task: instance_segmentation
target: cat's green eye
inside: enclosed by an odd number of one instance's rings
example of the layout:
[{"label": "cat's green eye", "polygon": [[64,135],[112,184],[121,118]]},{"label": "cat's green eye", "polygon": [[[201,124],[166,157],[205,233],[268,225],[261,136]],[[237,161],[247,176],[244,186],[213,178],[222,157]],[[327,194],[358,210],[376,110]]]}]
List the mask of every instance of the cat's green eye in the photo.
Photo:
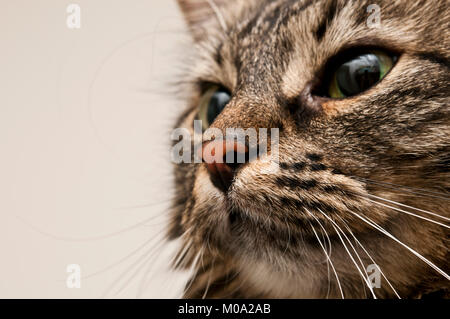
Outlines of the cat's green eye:
[{"label": "cat's green eye", "polygon": [[201,98],[200,102],[198,115],[198,119],[202,121],[203,129],[206,129],[211,125],[215,119],[222,111],[231,99],[230,93],[227,90],[216,85],[214,85],[205,92]]},{"label": "cat's green eye", "polygon": [[352,96],[360,93],[368,89],[384,78],[386,74],[390,71],[394,64],[394,58],[381,51],[375,50],[352,58],[339,66],[333,75],[328,89],[328,93],[331,98],[343,98]]}]

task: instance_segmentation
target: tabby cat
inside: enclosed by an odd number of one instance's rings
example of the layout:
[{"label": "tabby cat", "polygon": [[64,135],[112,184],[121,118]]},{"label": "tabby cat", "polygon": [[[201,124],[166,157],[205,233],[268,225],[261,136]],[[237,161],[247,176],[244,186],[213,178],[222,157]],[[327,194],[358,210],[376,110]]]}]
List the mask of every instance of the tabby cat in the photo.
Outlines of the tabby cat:
[{"label": "tabby cat", "polygon": [[[173,206],[168,238],[179,240],[184,244],[173,262],[177,269],[193,269],[193,275],[185,287],[184,298],[399,298],[450,297],[449,259],[450,123],[449,111],[450,11],[448,0],[371,0],[367,1],[319,0],[178,0],[195,46],[195,54],[186,58],[186,71],[182,82],[189,93],[188,106],[175,125],[194,133],[194,120],[202,120],[203,129],[215,128],[225,132],[226,128],[279,129],[278,170],[268,173],[264,170],[271,162],[258,158],[241,163],[184,163],[175,165],[176,199]],[[217,150],[227,143],[213,137],[203,139],[202,146]]]}]

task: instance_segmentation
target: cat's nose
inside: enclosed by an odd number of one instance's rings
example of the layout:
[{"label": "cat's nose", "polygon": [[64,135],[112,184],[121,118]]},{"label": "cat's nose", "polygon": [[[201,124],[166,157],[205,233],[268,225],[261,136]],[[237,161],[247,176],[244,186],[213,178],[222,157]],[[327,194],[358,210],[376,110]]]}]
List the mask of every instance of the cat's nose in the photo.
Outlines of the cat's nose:
[{"label": "cat's nose", "polygon": [[248,150],[247,146],[243,143],[233,140],[215,140],[204,143],[202,149],[202,158],[205,163],[212,182],[215,186],[224,192],[228,190],[232,183],[236,172],[240,166],[249,161]]}]

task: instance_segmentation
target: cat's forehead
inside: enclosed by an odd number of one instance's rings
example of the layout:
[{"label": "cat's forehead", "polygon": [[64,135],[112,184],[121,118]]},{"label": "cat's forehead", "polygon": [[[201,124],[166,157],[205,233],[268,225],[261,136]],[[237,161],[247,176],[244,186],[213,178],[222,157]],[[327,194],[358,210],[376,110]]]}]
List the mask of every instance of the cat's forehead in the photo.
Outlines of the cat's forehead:
[{"label": "cat's forehead", "polygon": [[[432,1],[419,3],[412,1],[378,1],[374,8],[373,1],[343,1],[339,0],[325,1],[298,0],[258,1],[235,1],[231,4],[223,6],[221,12],[226,21],[226,30],[219,28],[210,32],[201,45],[208,50],[203,50],[200,64],[206,67],[200,68],[230,87],[251,83],[262,91],[281,89],[283,85],[282,77],[289,77],[296,73],[299,87],[304,86],[302,79],[308,79],[332,56],[347,47],[358,46],[385,46],[391,49],[407,50],[411,52],[440,47],[443,53],[448,45],[448,37],[442,40],[442,35],[448,32],[443,26],[448,25],[449,19],[445,9],[445,1]],[[424,28],[422,22],[432,18],[443,21],[442,25]],[[369,25],[374,13],[380,15],[380,25]]]},{"label": "cat's forehead", "polygon": [[[426,42],[436,44],[438,39],[448,42],[448,38],[441,31],[447,31],[450,21],[448,10],[448,1],[444,0],[411,1],[405,0],[388,0],[360,0],[356,1],[338,0],[256,0],[243,1],[235,0],[223,6],[222,10],[228,23],[227,28],[229,34],[235,35],[240,45],[247,44],[256,38],[261,44],[261,37],[267,38],[265,42],[272,36],[294,36],[300,34],[291,34],[290,30],[310,34],[314,40],[323,41],[326,33],[332,31],[335,37],[343,36],[352,37],[361,32],[360,36],[364,36],[364,32],[371,33],[374,29],[380,31],[388,29],[394,33],[396,28],[430,36],[434,35],[438,38],[428,38]],[[339,33],[331,30],[338,28],[345,32]],[[432,25],[430,21],[440,21]],[[374,23],[374,18],[378,18],[378,22]]]}]

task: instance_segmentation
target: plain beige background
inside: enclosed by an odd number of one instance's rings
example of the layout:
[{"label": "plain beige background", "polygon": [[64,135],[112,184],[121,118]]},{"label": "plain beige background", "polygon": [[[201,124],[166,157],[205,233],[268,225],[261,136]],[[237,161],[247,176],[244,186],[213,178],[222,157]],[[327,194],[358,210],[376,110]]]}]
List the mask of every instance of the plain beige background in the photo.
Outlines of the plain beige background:
[{"label": "plain beige background", "polygon": [[[0,143],[1,147],[0,174],[0,253],[0,297],[42,298],[147,297],[177,297],[186,275],[171,273],[166,269],[171,247],[159,246],[171,194],[170,129],[182,105],[172,97],[167,82],[174,79],[183,53],[178,44],[185,43],[186,32],[175,0],[81,0],[77,1],[51,0],[32,1],[2,0],[0,6],[1,67],[0,72]],[[68,29],[66,7],[75,2],[81,7],[81,29]],[[68,264],[78,264],[81,268],[81,289],[69,289],[66,285]]]}]

